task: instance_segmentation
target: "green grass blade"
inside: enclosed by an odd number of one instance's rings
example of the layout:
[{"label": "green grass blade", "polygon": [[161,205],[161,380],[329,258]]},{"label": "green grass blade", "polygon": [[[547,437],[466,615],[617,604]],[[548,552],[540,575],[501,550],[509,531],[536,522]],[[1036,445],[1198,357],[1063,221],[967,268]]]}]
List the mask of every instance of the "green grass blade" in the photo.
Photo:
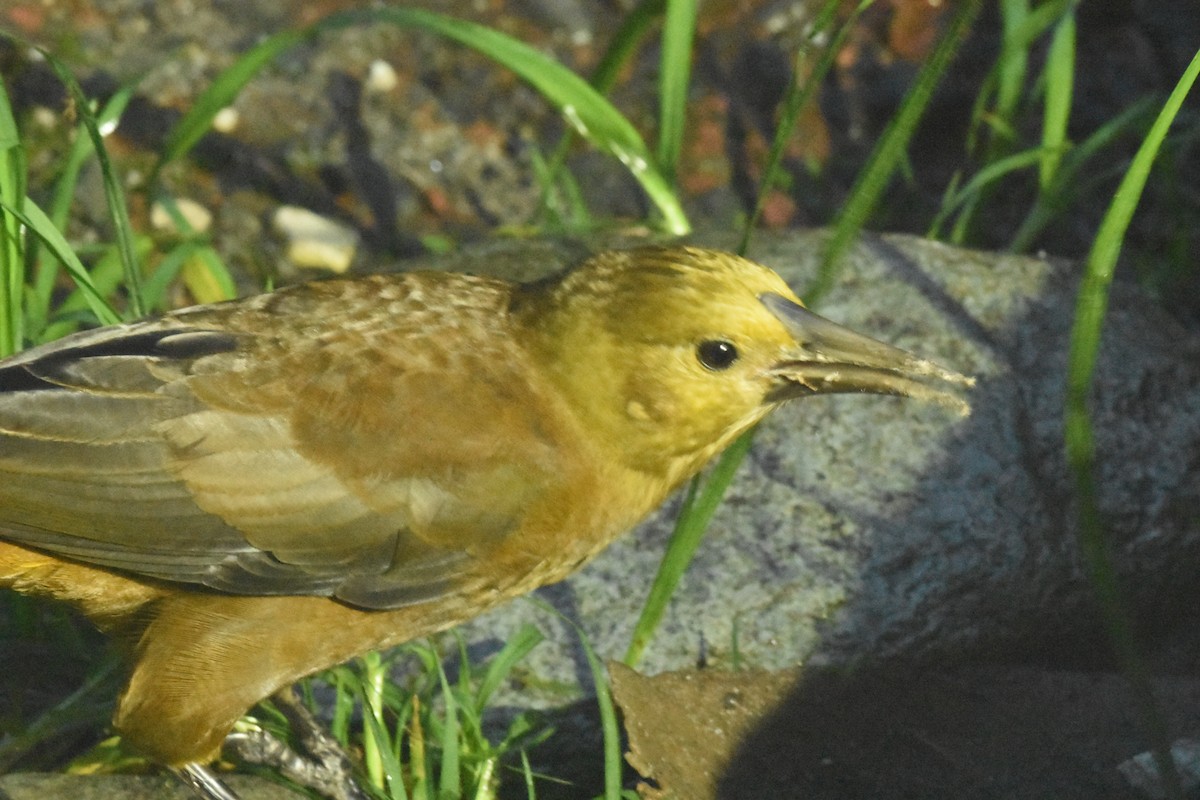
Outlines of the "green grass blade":
[{"label": "green grass blade", "polygon": [[[395,800],[407,800],[408,796],[403,777],[403,768],[392,747],[378,747],[376,752],[379,762],[379,770],[387,784],[382,781],[375,783],[378,787],[386,786],[391,797]],[[389,741],[390,737],[382,722],[382,705],[376,705],[377,699],[369,699],[369,693],[363,693],[364,707],[363,715],[364,727],[364,742],[373,741],[379,744]]]},{"label": "green grass blade", "polygon": [[[35,265],[34,273],[25,308],[26,336],[30,341],[46,341],[45,326],[50,315],[50,307],[57,277],[59,262],[46,256],[38,245],[41,241],[36,239],[28,243],[30,255],[29,261]],[[87,159],[95,153],[91,137],[83,135],[75,137],[55,186],[48,213],[53,226],[60,231],[67,229],[70,210],[75,197],[80,172]],[[115,127],[140,82],[140,78],[124,85],[108,100],[97,115],[97,123],[102,133]]]},{"label": "green grass blade", "polygon": [[385,761],[391,749],[384,721],[383,687],[386,680],[386,669],[381,655],[374,650],[361,656],[359,660],[362,668],[361,688],[363,695],[363,729],[364,767],[370,781],[377,786],[384,786],[387,779],[385,772]]},{"label": "green grass blade", "polygon": [[185,263],[196,256],[206,245],[196,240],[190,240],[181,243],[170,250],[158,263],[143,285],[143,292],[148,309],[155,311],[165,310],[166,292],[178,276]]},{"label": "green grass blade", "polygon": [[[966,152],[973,155],[980,150],[979,143],[982,138],[987,144],[978,160],[987,166],[1007,156],[1018,141],[1020,125],[1017,118],[1020,104],[1025,94],[1025,86],[1031,50],[1042,36],[1066,14],[1070,13],[1077,0],[1047,0],[1032,11],[1028,0],[1002,0],[999,4],[1002,24],[1001,49],[996,61],[977,93],[966,139]],[[983,208],[989,192],[984,191],[966,197],[948,237],[949,241],[958,244],[965,242],[978,212]],[[930,228],[940,232],[940,223]]]},{"label": "green grass blade", "polygon": [[[1031,10],[1029,0],[1001,0],[1002,42],[1000,54],[980,94],[973,117],[976,123],[987,118],[991,129],[1001,133],[1004,141],[1011,141],[1016,127],[1014,120],[1018,106],[1024,94],[1030,51],[1047,30],[1059,23],[1064,16],[1072,13],[1079,0],[1047,0]],[[983,113],[987,98],[994,92],[996,100],[989,113]],[[988,159],[1003,154],[1005,147],[997,148],[994,141]],[[974,150],[973,144],[968,146],[969,153]]]},{"label": "green grass blade", "polygon": [[[458,704],[440,659],[437,663],[437,673],[441,687],[445,716],[441,739],[442,757],[439,776],[438,791],[439,798],[457,798],[462,796],[462,781],[461,783],[458,713]],[[467,670],[467,665],[463,663],[462,669]]]},{"label": "green grass blade", "polygon": [[523,625],[506,643],[502,650],[492,658],[475,693],[475,707],[482,709],[487,703],[491,696],[516,664],[520,662],[531,650],[544,640],[544,636],[534,625]]},{"label": "green grass blade", "polygon": [[[200,268],[187,274],[189,288],[198,303],[213,303],[237,297],[237,289],[233,276],[214,248],[206,246],[195,251],[192,263]],[[194,237],[198,235],[181,211],[174,197],[167,193],[160,191],[156,200],[169,216],[176,230],[184,237]],[[147,306],[153,307],[148,300]]]},{"label": "green grass blade", "polygon": [[1030,13],[1029,0],[1001,0],[1002,36],[1002,49],[996,65],[996,101],[994,112],[1000,119],[1010,122],[1023,92],[1028,62],[1029,42],[1020,37]]},{"label": "green grass blade", "polygon": [[1040,149],[1032,149],[1000,158],[988,164],[961,187],[950,186],[944,196],[941,206],[930,225],[927,235],[931,238],[936,238],[947,218],[979,198],[987,188],[1009,174],[1030,168],[1043,162],[1045,153]]},{"label": "green grass blade", "polygon": [[133,231],[122,186],[116,175],[106,150],[96,117],[82,88],[66,66],[51,54],[39,48],[40,52],[64,85],[75,102],[76,114],[92,142],[95,154],[100,167],[106,200],[124,270],[124,279],[128,292],[131,316],[140,318],[146,314],[141,292],[141,271],[135,248]]},{"label": "green grass blade", "polygon": [[268,37],[254,46],[223,71],[196,99],[194,103],[169,133],[152,175],[151,185],[156,184],[158,175],[164,167],[187,154],[210,128],[217,113],[232,103],[245,84],[282,53],[325,29],[319,23],[303,28],[284,31]]},{"label": "green grass blade", "polygon": [[702,539],[712,517],[722,500],[725,490],[748,452],[753,439],[753,429],[739,437],[722,455],[702,483],[691,485],[684,507],[676,521],[676,525],[636,625],[623,662],[634,667],[641,658],[665,612],[668,603]]},{"label": "green grass blade", "polygon": [[590,81],[591,85],[600,93],[607,93],[615,83],[620,71],[636,51],[643,38],[657,19],[662,16],[666,8],[666,0],[642,0],[637,5],[623,16],[621,23],[604,54],[598,63]]},{"label": "green grass blade", "polygon": [[1072,196],[1088,196],[1079,181],[1079,175],[1087,164],[1103,149],[1123,134],[1137,126],[1153,111],[1155,98],[1147,97],[1140,100],[1092,132],[1087,139],[1067,151],[1057,169],[1054,180],[1048,189],[1040,191],[1013,236],[1008,246],[1009,252],[1027,252],[1039,234],[1070,204]]},{"label": "green grass blade", "polygon": [[53,226],[48,217],[31,199],[25,198],[22,212],[3,203],[4,211],[13,215],[29,228],[63,264],[72,278],[82,291],[88,307],[102,324],[114,324],[120,322],[120,317],[105,300],[94,284],[88,272],[60,232]]},{"label": "green grass blade", "polygon": [[1039,167],[1039,185],[1043,191],[1050,188],[1067,147],[1067,129],[1073,92],[1076,30],[1075,12],[1071,9],[1058,21],[1052,38],[1045,70],[1046,86],[1042,133],[1042,148],[1044,155]]},{"label": "green grass blade", "polygon": [[[606,94],[616,82],[622,68],[634,54],[651,27],[665,10],[665,0],[642,0],[633,9],[623,15],[621,23],[597,65],[589,82],[600,94]],[[561,175],[575,135],[572,131],[567,131],[560,139],[551,156],[544,166],[539,177],[543,187],[539,214],[553,217],[560,225],[563,221],[552,207],[554,188]],[[590,226],[589,216],[581,202],[572,202],[575,198],[568,198],[569,223],[579,228],[586,228]],[[575,186],[569,185],[565,191],[570,192]]]},{"label": "green grass blade", "polygon": [[833,286],[839,262],[875,208],[897,167],[904,158],[909,141],[936,87],[979,10],[983,0],[963,0],[956,8],[937,45],[922,67],[913,85],[864,166],[837,221],[832,235],[825,248],[819,273],[804,295],[807,301],[814,304]]},{"label": "green grass blade", "polygon": [[[62,171],[56,184],[49,212],[50,218],[61,231],[66,227],[71,206],[75,197],[79,173],[87,159],[95,154],[94,142],[87,136],[76,136],[73,142]],[[105,133],[116,128],[120,118],[134,94],[140,82],[140,78],[120,87],[107,101],[96,116],[96,122],[101,132]]]},{"label": "green grass blade", "polygon": [[593,681],[601,722],[602,739],[604,743],[604,766],[605,800],[619,800],[621,794],[623,763],[620,739],[620,729],[615,708],[607,680],[607,673],[587,638],[581,630],[577,629]]},{"label": "green grass blade", "polygon": [[533,773],[526,749],[520,749],[521,770],[525,787],[527,800],[536,800],[536,791]]},{"label": "green grass blade", "polygon": [[607,679],[607,672],[595,652],[585,632],[577,623],[549,604],[535,596],[527,595],[526,601],[561,620],[573,629],[578,637],[589,667],[601,719],[602,739],[604,743],[604,771],[605,785],[604,800],[621,800],[621,791],[623,763],[620,739],[620,728]]},{"label": "green grass blade", "polygon": [[555,60],[526,44],[487,27],[417,9],[401,8],[383,8],[360,12],[363,17],[408,27],[415,27],[441,34],[486,55],[514,72],[540,92],[587,141],[621,161],[640,184],[662,216],[665,229],[676,236],[690,232],[690,225],[671,184],[660,171],[637,130],[612,104],[582,78]]},{"label": "green grass blade", "polygon": [[[101,297],[110,297],[119,290],[123,279],[123,267],[120,255],[115,247],[109,246],[88,270],[92,288],[87,290],[77,285],[71,293],[55,307],[38,336],[31,341],[38,343],[48,342],[75,332],[85,325],[93,325],[98,321],[89,309],[88,292],[93,291]],[[148,237],[141,236],[136,240],[135,246],[140,259],[145,257],[153,250],[153,241]]]},{"label": "green grass blade", "polygon": [[1117,657],[1137,697],[1144,727],[1154,749],[1156,763],[1169,797],[1183,797],[1170,752],[1166,728],[1155,701],[1147,668],[1140,656],[1112,557],[1112,546],[1099,509],[1099,491],[1095,478],[1095,443],[1088,405],[1113,274],[1126,232],[1164,138],[1200,72],[1200,52],[1196,54],[1151,127],[1118,188],[1091,249],[1079,291],[1071,334],[1064,415],[1065,445],[1079,503],[1079,541],[1084,565],[1098,598]]},{"label": "green grass blade", "polygon": [[685,235],[691,227],[668,179],[661,173],[637,130],[610,102],[578,75],[533,47],[485,26],[419,9],[405,8],[378,8],[334,13],[311,26],[277,34],[255,46],[218,77],[171,133],[156,172],[188,151],[210,127],[216,112],[230,104],[247,81],[273,59],[300,42],[321,33],[345,27],[379,22],[434,32],[474,49],[516,73],[541,93],[586,140],[620,160],[627,167],[662,215],[665,229],[676,235]]},{"label": "green grass blade", "polygon": [[668,0],[663,31],[659,76],[659,124],[657,150],[657,162],[665,177],[674,185],[686,127],[688,93],[690,86],[692,52],[698,9],[697,0]]},{"label": "green grass blade", "polygon": [[[21,347],[23,340],[22,298],[25,276],[25,249],[22,243],[21,221],[15,215],[5,214],[0,222],[0,311],[0,358],[12,354]],[[3,82],[0,80],[0,200],[6,208],[20,208],[26,191],[26,167],[24,149]]]},{"label": "green grass blade", "polygon": [[[783,154],[798,121],[800,112],[807,106],[816,90],[824,84],[825,77],[831,68],[841,47],[863,10],[873,4],[874,0],[862,0],[842,24],[832,39],[824,43],[821,56],[809,77],[801,83],[799,77],[807,51],[799,47],[793,67],[793,77],[784,100],[780,118],[763,173],[763,177],[754,207],[744,226],[742,236],[736,252],[742,256],[746,253],[753,232],[761,216],[764,204],[781,166]],[[808,36],[809,42],[814,43],[825,37],[825,31],[833,22],[841,6],[840,0],[826,0]]]},{"label": "green grass blade", "polygon": [[[722,454],[716,466],[706,479],[693,478],[662,560],[641,613],[625,657],[626,664],[634,665],[639,661],[657,629],[669,601],[701,542],[714,513],[752,443],[752,431],[747,433]],[[755,207],[744,229],[738,252],[744,255],[767,193],[780,166],[784,149],[801,111],[832,65],[841,44],[852,28],[861,12],[873,4],[874,0],[863,0],[827,44],[815,69],[803,86],[794,78],[785,99],[780,124],[776,132]],[[840,5],[835,0],[828,0],[814,26],[811,38],[818,38],[834,19]],[[798,76],[801,65],[799,53],[794,71]]]}]

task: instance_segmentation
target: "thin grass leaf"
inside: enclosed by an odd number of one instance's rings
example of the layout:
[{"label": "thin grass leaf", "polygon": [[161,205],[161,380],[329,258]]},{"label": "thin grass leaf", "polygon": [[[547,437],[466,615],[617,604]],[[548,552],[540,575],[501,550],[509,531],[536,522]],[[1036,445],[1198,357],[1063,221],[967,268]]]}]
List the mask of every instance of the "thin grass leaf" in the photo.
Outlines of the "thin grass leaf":
[{"label": "thin grass leaf", "polygon": [[[1031,10],[1028,0],[1002,0],[1000,4],[1002,25],[1002,45],[996,61],[977,94],[971,117],[972,122],[967,134],[966,153],[973,154],[980,150],[981,137],[987,143],[979,160],[986,166],[1008,156],[1018,138],[1017,108],[1025,95],[1025,85],[1031,50],[1046,31],[1072,9],[1076,0],[1050,0]],[[948,238],[954,244],[964,243],[980,209],[984,207],[989,191],[985,190],[967,197]]]},{"label": "thin grass leaf", "polygon": [[[600,94],[606,94],[615,83],[620,71],[633,55],[652,26],[665,11],[666,0],[642,0],[631,10],[622,16],[621,23],[597,65],[589,82]],[[549,213],[553,188],[560,179],[566,159],[575,136],[574,132],[568,131],[561,137],[545,167],[543,182],[543,192],[539,205],[541,214]],[[573,224],[579,219],[578,227],[588,227],[591,223],[585,207],[582,214],[576,213],[571,217]]]},{"label": "thin grass leaf", "polygon": [[[40,343],[51,341],[75,332],[82,326],[95,325],[97,320],[89,308],[88,291],[92,291],[106,298],[112,296],[121,286],[124,274],[122,260],[116,248],[109,246],[88,271],[92,288],[86,291],[79,285],[57,306],[34,341]],[[147,237],[138,237],[135,244],[136,251],[141,259],[153,250],[153,242]]]},{"label": "thin grass leaf", "polygon": [[371,651],[359,657],[362,673],[361,681],[364,725],[363,735],[364,767],[370,781],[378,786],[384,786],[387,779],[385,761],[391,749],[384,722],[383,686],[387,678],[383,660],[379,652]]},{"label": "thin grass leaf", "polygon": [[299,43],[318,34],[355,25],[385,23],[434,32],[477,50],[517,74],[541,93],[586,140],[621,161],[641,185],[662,216],[665,229],[676,236],[690,232],[690,225],[671,185],[658,168],[640,135],[628,120],[582,78],[542,52],[494,29],[424,10],[395,8],[358,9],[335,13],[307,27],[278,34],[260,43],[220,75],[172,132],[154,175],[166,164],[186,153],[211,125],[214,115],[232,101],[245,83],[274,58]]},{"label": "thin grass leaf", "polygon": [[1079,0],[1046,0],[1027,13],[1013,29],[1008,46],[1027,50],[1065,15],[1073,12],[1074,7],[1078,5]]},{"label": "thin grass leaf", "polygon": [[839,262],[875,208],[905,152],[916,126],[927,107],[932,94],[979,10],[983,0],[963,0],[956,8],[937,45],[926,61],[896,114],[891,120],[862,170],[835,224],[834,232],[825,246],[819,273],[803,296],[813,305],[833,287]]},{"label": "thin grass leaf", "polygon": [[1039,187],[1043,190],[1050,189],[1067,146],[1067,131],[1073,92],[1076,30],[1075,13],[1071,10],[1064,14],[1055,27],[1048,55],[1045,71],[1045,107],[1042,120],[1042,148],[1044,155],[1039,166]]},{"label": "thin grass leaf", "polygon": [[[996,80],[996,103],[992,112],[1006,123],[1010,123],[1024,89],[1031,41],[1022,34],[1030,13],[1029,0],[1001,0],[1002,38],[1002,48],[994,69]],[[1011,125],[1006,126],[1011,130]]]},{"label": "thin grass leaf", "polygon": [[487,758],[482,763],[475,776],[475,789],[474,800],[495,800],[496,795],[493,786],[497,762],[496,758]]},{"label": "thin grass leaf", "polygon": [[457,798],[462,796],[462,786],[461,782],[458,713],[458,705],[440,660],[437,663],[437,674],[442,690],[445,717],[441,737],[442,758],[438,786],[438,798]]},{"label": "thin grass leaf", "polygon": [[576,181],[570,173],[562,169],[570,142],[573,137],[573,133],[566,133],[560,141],[560,145],[549,161],[534,147],[530,152],[530,163],[536,180],[541,189],[537,222],[537,228],[543,232],[587,230],[593,226],[593,221]]},{"label": "thin grass leaf", "polygon": [[408,737],[410,758],[409,765],[413,798],[429,798],[432,791],[428,783],[429,767],[422,717],[423,706],[419,694],[415,693],[410,698],[411,713],[409,717]]},{"label": "thin grass leaf", "polygon": [[1010,174],[1030,168],[1043,162],[1044,154],[1041,149],[1031,149],[992,161],[976,174],[964,185],[959,188],[953,182],[947,189],[939,209],[930,225],[927,236],[935,239],[948,217],[966,208],[981,196],[987,188]]},{"label": "thin grass leaf", "polygon": [[475,704],[479,709],[486,706],[491,696],[511,671],[515,665],[525,658],[545,637],[534,625],[525,624],[510,638],[498,654],[492,657],[475,693]]},{"label": "thin grass leaf", "polygon": [[526,44],[487,27],[416,9],[398,8],[382,8],[360,13],[373,19],[433,31],[466,45],[488,56],[517,74],[541,93],[585,139],[622,162],[640,184],[662,215],[665,229],[676,236],[690,232],[690,225],[670,183],[656,165],[643,140],[631,123],[583,79],[553,59]]},{"label": "thin grass leaf", "polygon": [[243,87],[267,65],[281,54],[325,29],[321,22],[304,28],[284,31],[268,37],[243,54],[221,73],[196,99],[190,108],[171,130],[152,173],[151,186],[157,185],[160,172],[169,164],[185,156],[211,127],[216,114],[231,104]]},{"label": "thin grass leaf", "polygon": [[1080,182],[1080,173],[1107,146],[1123,134],[1137,127],[1152,111],[1156,102],[1155,98],[1145,97],[1099,127],[1081,143],[1069,149],[1060,163],[1051,186],[1046,191],[1040,191],[1013,236],[1008,246],[1009,252],[1027,252],[1040,233],[1062,214],[1071,201],[1071,197],[1089,197],[1088,185]]},{"label": "thin grass leaf", "polygon": [[[700,476],[693,478],[675,524],[674,529],[636,626],[624,660],[631,666],[641,659],[660,622],[669,601],[701,542],[715,512],[753,440],[753,431],[749,431],[722,454],[715,468],[703,482]],[[739,254],[744,254],[766,197],[779,171],[783,151],[795,127],[800,110],[805,107],[816,87],[821,85],[842,43],[855,24],[861,11],[873,4],[874,0],[863,0],[827,45],[813,73],[803,86],[794,78],[789,88],[753,213],[747,221],[738,250]],[[809,38],[816,39],[834,19],[840,5],[835,0],[827,0]],[[799,52],[793,74],[798,75],[801,65]]]},{"label": "thin grass leaf", "polygon": [[97,290],[88,272],[60,232],[55,228],[41,208],[29,198],[25,197],[22,212],[4,203],[0,203],[4,210],[18,219],[48,247],[55,257],[61,261],[71,277],[82,291],[87,305],[101,324],[114,324],[120,322],[120,317]]},{"label": "thin grass leaf", "polygon": [[[50,314],[50,307],[58,273],[59,261],[46,257],[39,246],[40,240],[35,239],[27,243],[29,250],[29,261],[35,265],[32,282],[27,292],[25,305],[26,337],[33,341],[47,341],[44,329]],[[87,159],[95,153],[91,137],[81,135],[75,137],[55,186],[48,214],[54,226],[59,230],[66,230],[70,209],[75,197],[80,172]],[[115,127],[140,82],[139,78],[124,85],[105,103],[96,118],[102,134]]]},{"label": "thin grass leaf", "polygon": [[659,71],[659,124],[657,150],[657,163],[667,180],[674,185],[686,127],[688,91],[690,87],[691,62],[698,7],[697,0],[669,0],[666,6]]},{"label": "thin grass leaf", "polygon": [[[237,297],[237,288],[232,275],[214,248],[206,246],[196,250],[193,258],[183,265],[184,280],[195,301],[202,304],[219,302]],[[195,230],[182,213],[175,198],[168,193],[160,192],[156,201],[169,216],[176,230],[184,237],[193,237],[197,235]]]},{"label": "thin grass leaf", "polygon": [[[1030,50],[1045,33],[1066,15],[1072,13],[1079,0],[1047,0],[1031,10],[1028,0],[1000,0],[1002,29],[1001,48],[997,60],[978,94],[973,117],[975,123],[968,137],[968,153],[975,150],[975,128],[981,120],[988,120],[989,129],[1002,133],[1001,140],[989,139],[991,148],[985,162],[1003,154],[1004,150],[999,141],[1014,141],[1017,127],[1014,122],[1018,105],[1025,94],[1025,86]],[[984,112],[988,101],[994,95],[996,99],[990,111]]]},{"label": "thin grass leaf", "polygon": [[[79,174],[84,164],[95,152],[93,140],[86,136],[75,136],[54,189],[49,215],[60,231],[66,227],[71,206],[75,198]],[[122,115],[144,76],[139,76],[136,80],[130,81],[121,86],[101,108],[95,118],[100,132],[105,135],[116,128]]]},{"label": "thin grass leaf", "polygon": [[180,243],[165,254],[143,284],[143,293],[148,309],[155,311],[165,310],[167,291],[177,278],[185,263],[196,257],[197,253],[208,245],[198,241],[191,240]]},{"label": "thin grass leaf", "polygon": [[585,655],[592,678],[601,720],[602,739],[604,743],[604,764],[605,800],[619,800],[621,794],[623,763],[620,741],[620,728],[607,677],[607,672],[601,663],[585,633],[577,626],[571,623],[575,628]]},{"label": "thin grass leaf", "polygon": [[26,754],[35,752],[49,739],[60,736],[66,731],[101,727],[110,719],[112,708],[109,698],[121,674],[120,660],[114,655],[109,655],[95,666],[89,673],[83,684],[70,694],[42,713],[19,731],[0,737],[0,774],[5,773]]},{"label": "thin grass leaf", "polygon": [[574,630],[579,640],[589,667],[601,719],[602,739],[604,743],[604,771],[605,785],[604,800],[619,800],[623,795],[621,790],[623,762],[620,741],[620,731],[615,708],[608,685],[607,672],[599,660],[585,632],[577,623],[549,604],[534,596],[526,596],[526,601],[561,620]]},{"label": "thin grass leaf", "polygon": [[133,317],[145,317],[145,309],[141,293],[141,271],[134,244],[134,236],[123,189],[117,178],[103,142],[103,137],[89,101],[78,82],[65,64],[45,50],[38,48],[38,52],[42,55],[63,84],[74,101],[78,118],[91,140],[100,167],[107,205],[124,271],[124,279],[128,292],[130,312]]},{"label": "thin grass leaf", "polygon": [[[800,112],[809,104],[815,91],[822,85],[844,42],[863,10],[873,4],[874,0],[862,0],[842,24],[832,39],[824,44],[820,57],[811,74],[801,83],[799,77],[808,54],[806,48],[798,48],[793,67],[793,77],[784,100],[780,118],[768,157],[754,207],[743,228],[743,233],[736,252],[741,256],[747,252],[751,236],[761,216],[765,201],[780,172],[783,154],[798,122]],[[823,36],[826,30],[834,21],[841,6],[840,0],[826,0],[808,36],[810,47]]]},{"label": "thin grass leaf", "polygon": [[653,636],[670,600],[697,548],[736,471],[748,452],[753,439],[753,429],[742,435],[723,453],[703,482],[690,484],[683,509],[677,518],[675,527],[636,625],[623,662],[630,666],[636,666]]},{"label": "thin grass leaf", "polygon": [[666,9],[666,0],[642,0],[634,8],[623,15],[621,23],[596,67],[590,82],[597,91],[605,94],[613,87],[621,70],[637,50],[642,40]]},{"label": "thin grass leaf", "polygon": [[739,617],[735,615],[732,621],[730,637],[730,670],[737,671],[741,670],[744,666],[740,648],[740,621]]},{"label": "thin grass leaf", "polygon": [[[22,296],[25,277],[25,262],[20,219],[7,213],[0,222],[0,357],[10,355],[20,348],[23,338]],[[0,202],[7,208],[20,208],[26,192],[26,167],[24,150],[4,85],[0,81]]]},{"label": "thin grass leaf", "polygon": [[536,791],[533,773],[526,749],[522,748],[520,754],[522,773],[526,789],[526,794],[527,800],[536,800]]},{"label": "thin grass leaf", "polygon": [[[376,781],[372,779],[378,787],[386,787],[393,800],[408,800],[408,794],[405,786],[403,768],[390,745],[377,748],[380,774],[384,779]],[[372,698],[371,692],[365,692],[362,697],[364,705],[364,742],[373,741],[379,744],[390,742],[390,737],[382,722],[382,706],[374,704],[378,698]]]},{"label": "thin grass leaf", "polygon": [[1095,591],[1120,665],[1137,698],[1142,725],[1152,745],[1156,764],[1168,797],[1181,799],[1183,794],[1171,755],[1167,730],[1152,690],[1148,669],[1140,655],[1112,557],[1112,544],[1099,508],[1099,491],[1095,477],[1095,442],[1088,404],[1109,297],[1109,289],[1126,232],[1164,138],[1200,72],[1200,52],[1197,52],[1152,125],[1116,192],[1091,249],[1077,299],[1074,322],[1071,331],[1064,415],[1065,446],[1078,498],[1079,542],[1084,565]]},{"label": "thin grass leaf", "polygon": [[356,698],[361,694],[357,681],[347,667],[339,666],[323,673],[326,681],[332,683],[334,690],[334,701],[330,724],[330,732],[342,745],[348,747],[350,740],[350,725],[354,711]]}]

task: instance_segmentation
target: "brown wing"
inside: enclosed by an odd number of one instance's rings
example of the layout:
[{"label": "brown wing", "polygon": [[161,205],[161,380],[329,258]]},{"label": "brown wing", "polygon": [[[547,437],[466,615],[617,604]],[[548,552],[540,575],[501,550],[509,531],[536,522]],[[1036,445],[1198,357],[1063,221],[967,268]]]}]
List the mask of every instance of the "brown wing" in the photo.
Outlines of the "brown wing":
[{"label": "brown wing", "polygon": [[191,310],[161,320],[94,331],[30,351],[0,364],[0,537],[88,562],[162,580],[196,583],[236,594],[327,594],[364,607],[392,607],[433,598],[479,576],[480,559],[519,525],[523,511],[557,475],[554,445],[543,432],[536,396],[523,397],[524,358],[505,337],[503,286],[457,278],[417,276],[315,285],[235,304]]}]

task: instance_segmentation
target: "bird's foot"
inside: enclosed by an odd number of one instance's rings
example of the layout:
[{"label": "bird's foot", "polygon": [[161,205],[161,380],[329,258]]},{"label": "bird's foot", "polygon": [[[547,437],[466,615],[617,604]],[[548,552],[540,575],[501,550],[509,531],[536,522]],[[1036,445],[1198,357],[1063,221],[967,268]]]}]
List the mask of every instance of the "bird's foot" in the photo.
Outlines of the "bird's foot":
[{"label": "bird's foot", "polygon": [[239,800],[238,796],[210,769],[202,765],[193,763],[171,769],[171,771],[199,797],[205,800]]},{"label": "bird's foot", "polygon": [[233,733],[226,738],[226,744],[240,761],[271,767],[299,785],[309,788],[332,800],[367,800],[367,796],[354,780],[352,761],[340,744],[329,734],[289,688],[281,691],[272,697],[273,702],[288,721],[304,752],[300,753],[267,731],[257,730]]}]

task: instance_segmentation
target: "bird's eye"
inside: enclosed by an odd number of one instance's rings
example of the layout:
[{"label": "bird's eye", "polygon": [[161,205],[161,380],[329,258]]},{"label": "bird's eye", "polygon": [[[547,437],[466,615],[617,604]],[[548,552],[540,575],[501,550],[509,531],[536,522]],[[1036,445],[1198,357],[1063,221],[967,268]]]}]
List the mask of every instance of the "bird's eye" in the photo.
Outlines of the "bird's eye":
[{"label": "bird's eye", "polygon": [[697,347],[697,357],[702,366],[713,371],[719,371],[727,369],[738,359],[739,355],[737,348],[731,342],[723,340],[707,340],[700,343]]}]

